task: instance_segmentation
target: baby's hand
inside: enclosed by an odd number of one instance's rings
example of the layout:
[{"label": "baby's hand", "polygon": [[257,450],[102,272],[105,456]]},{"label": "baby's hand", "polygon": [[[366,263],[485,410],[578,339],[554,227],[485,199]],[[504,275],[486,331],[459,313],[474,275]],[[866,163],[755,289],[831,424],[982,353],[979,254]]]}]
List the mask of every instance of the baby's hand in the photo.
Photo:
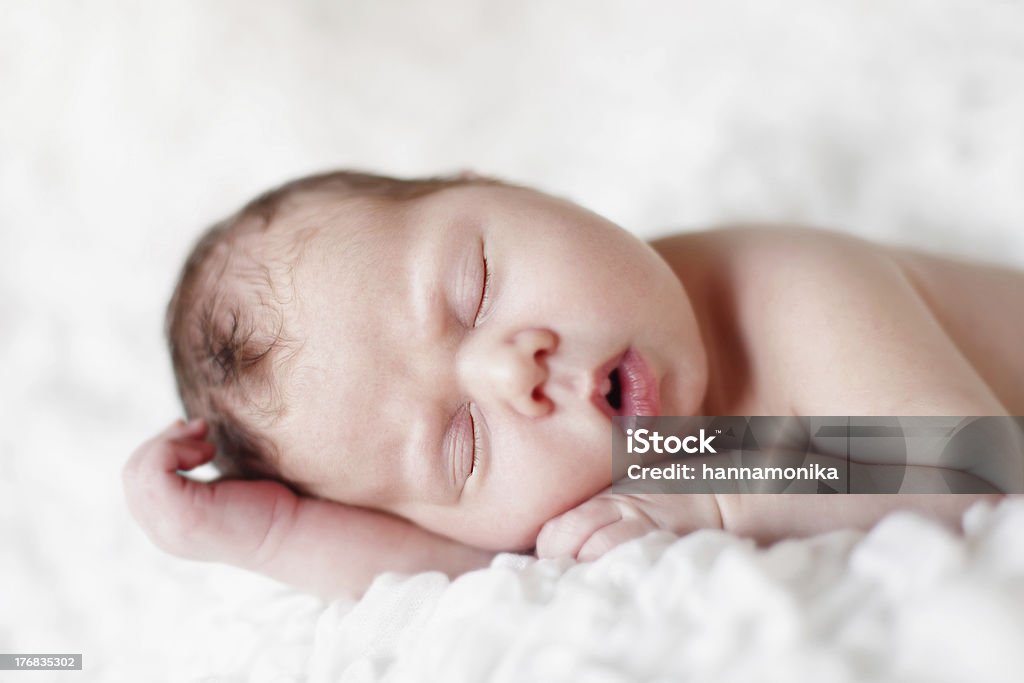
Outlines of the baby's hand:
[{"label": "baby's hand", "polygon": [[330,599],[342,596],[358,598],[382,570],[409,573],[438,569],[452,576],[487,565],[494,555],[430,533],[393,515],[299,495],[280,483],[262,480],[220,480],[210,483],[195,482],[177,474],[211,461],[215,448],[205,440],[207,425],[198,421],[186,424],[179,421],[137,449],[123,470],[124,485],[130,511],[154,543],[163,550],[185,558],[234,564]]},{"label": "baby's hand", "polygon": [[643,536],[660,527],[649,509],[649,500],[643,497],[611,493],[610,488],[574,508],[550,520],[542,527],[537,539],[536,552],[540,558],[570,557],[583,561],[590,561],[599,557],[612,548],[629,540]]},{"label": "baby's hand", "polygon": [[179,420],[137,449],[123,469],[123,483],[130,511],[152,541],[165,551],[188,559],[227,562],[244,565],[258,563],[272,529],[289,523],[298,504],[297,496],[285,486],[271,481],[219,481],[211,483],[196,482],[179,475],[178,471],[190,470],[210,461],[215,453],[215,446],[205,440],[207,426],[201,419],[185,424]]}]

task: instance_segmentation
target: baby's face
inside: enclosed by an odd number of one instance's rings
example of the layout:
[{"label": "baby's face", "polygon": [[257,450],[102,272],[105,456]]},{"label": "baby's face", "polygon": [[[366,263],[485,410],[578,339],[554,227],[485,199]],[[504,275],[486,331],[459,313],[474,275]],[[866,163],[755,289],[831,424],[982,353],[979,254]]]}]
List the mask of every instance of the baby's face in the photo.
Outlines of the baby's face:
[{"label": "baby's face", "polygon": [[706,360],[690,304],[676,276],[649,246],[613,224],[570,203],[520,188],[468,186],[449,189],[398,205],[351,201],[318,209],[318,224],[327,227],[311,238],[293,271],[295,299],[287,314],[288,337],[298,340],[297,351],[282,383],[288,410],[272,432],[282,454],[281,474],[326,499],[393,512],[441,534],[492,550],[530,548],[542,523],[611,485],[611,414],[654,405],[626,396],[618,412],[606,401],[609,373],[618,365],[625,393],[629,391],[627,374],[645,371],[660,414],[692,414],[699,409],[706,386]]}]

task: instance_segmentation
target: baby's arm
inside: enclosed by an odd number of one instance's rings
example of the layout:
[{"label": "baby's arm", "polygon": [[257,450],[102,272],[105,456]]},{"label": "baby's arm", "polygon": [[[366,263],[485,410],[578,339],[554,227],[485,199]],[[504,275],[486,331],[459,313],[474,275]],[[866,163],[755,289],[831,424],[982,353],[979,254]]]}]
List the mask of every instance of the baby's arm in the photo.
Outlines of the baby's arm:
[{"label": "baby's arm", "polygon": [[328,599],[361,596],[378,573],[389,571],[409,573],[435,569],[453,575],[488,565],[493,554],[435,535],[391,515],[300,496],[278,482],[223,480],[205,484],[178,475],[212,460],[215,446],[204,440],[208,428],[201,421],[186,424],[178,422],[138,448],[122,472],[130,511],[156,545],[163,550],[188,559],[222,562],[253,570]]},{"label": "baby's arm", "polygon": [[856,494],[822,495],[790,494],[726,495],[718,496],[718,504],[724,528],[737,534],[754,538],[763,543],[770,543],[790,537],[806,536],[840,528],[868,529],[892,512],[903,510],[919,513],[960,532],[963,513],[981,499],[996,503],[1004,494]]},{"label": "baby's arm", "polygon": [[[571,556],[583,561],[592,560],[619,544],[658,529],[683,534],[702,528],[722,529],[766,543],[839,529],[868,529],[889,513],[899,510],[918,512],[959,531],[963,513],[978,500],[998,501],[1003,495],[998,493],[950,494],[917,493],[816,495],[812,494],[621,494],[607,490],[546,523],[538,536],[537,552],[540,557]],[[967,473],[926,466],[900,466],[904,485],[924,491],[936,484],[948,486],[952,476],[968,490],[994,490],[983,481]]]},{"label": "baby's arm", "polygon": [[573,557],[583,561],[593,560],[617,545],[659,529],[681,534],[704,528],[722,529],[766,543],[844,528],[867,530],[889,513],[899,510],[918,512],[959,531],[963,513],[980,499],[996,503],[1003,494],[849,494],[827,495],[799,494],[615,494],[609,489],[545,524],[538,537],[537,554],[541,557]]}]

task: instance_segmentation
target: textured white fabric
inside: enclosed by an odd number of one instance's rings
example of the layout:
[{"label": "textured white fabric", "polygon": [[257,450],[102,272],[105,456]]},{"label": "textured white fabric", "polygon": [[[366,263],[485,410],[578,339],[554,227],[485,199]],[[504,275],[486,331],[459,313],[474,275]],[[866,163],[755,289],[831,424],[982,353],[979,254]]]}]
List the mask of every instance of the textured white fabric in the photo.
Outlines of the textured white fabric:
[{"label": "textured white fabric", "polygon": [[837,532],[762,549],[722,532],[703,531],[681,539],[660,532],[621,546],[591,565],[500,555],[490,568],[449,581],[439,573],[381,577],[358,605],[333,604],[319,617],[309,673],[311,681],[367,682],[372,681],[714,681],[1020,681],[1024,660],[1024,501],[1011,501],[994,508],[978,505],[966,515],[967,534],[959,538],[929,520],[907,513],[894,514],[868,534]]}]

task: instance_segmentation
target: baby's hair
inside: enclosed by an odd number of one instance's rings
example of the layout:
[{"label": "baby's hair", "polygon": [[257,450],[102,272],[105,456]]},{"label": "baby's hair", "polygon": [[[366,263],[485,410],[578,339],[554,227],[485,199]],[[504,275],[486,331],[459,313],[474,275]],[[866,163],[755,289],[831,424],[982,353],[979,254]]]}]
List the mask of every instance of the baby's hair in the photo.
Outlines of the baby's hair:
[{"label": "baby's hair", "polygon": [[285,329],[283,308],[292,298],[290,273],[306,241],[301,234],[276,229],[300,208],[319,199],[367,198],[373,200],[399,202],[418,198],[446,188],[468,185],[498,185],[499,181],[470,174],[420,179],[399,179],[359,172],[338,171],[300,178],[258,196],[233,215],[209,228],[195,243],[183,267],[167,309],[165,328],[178,391],[188,418],[204,417],[210,427],[210,437],[217,448],[216,465],[227,477],[283,479],[276,465],[280,457],[273,442],[263,433],[287,409],[278,391],[280,370],[300,342],[289,338]]}]

